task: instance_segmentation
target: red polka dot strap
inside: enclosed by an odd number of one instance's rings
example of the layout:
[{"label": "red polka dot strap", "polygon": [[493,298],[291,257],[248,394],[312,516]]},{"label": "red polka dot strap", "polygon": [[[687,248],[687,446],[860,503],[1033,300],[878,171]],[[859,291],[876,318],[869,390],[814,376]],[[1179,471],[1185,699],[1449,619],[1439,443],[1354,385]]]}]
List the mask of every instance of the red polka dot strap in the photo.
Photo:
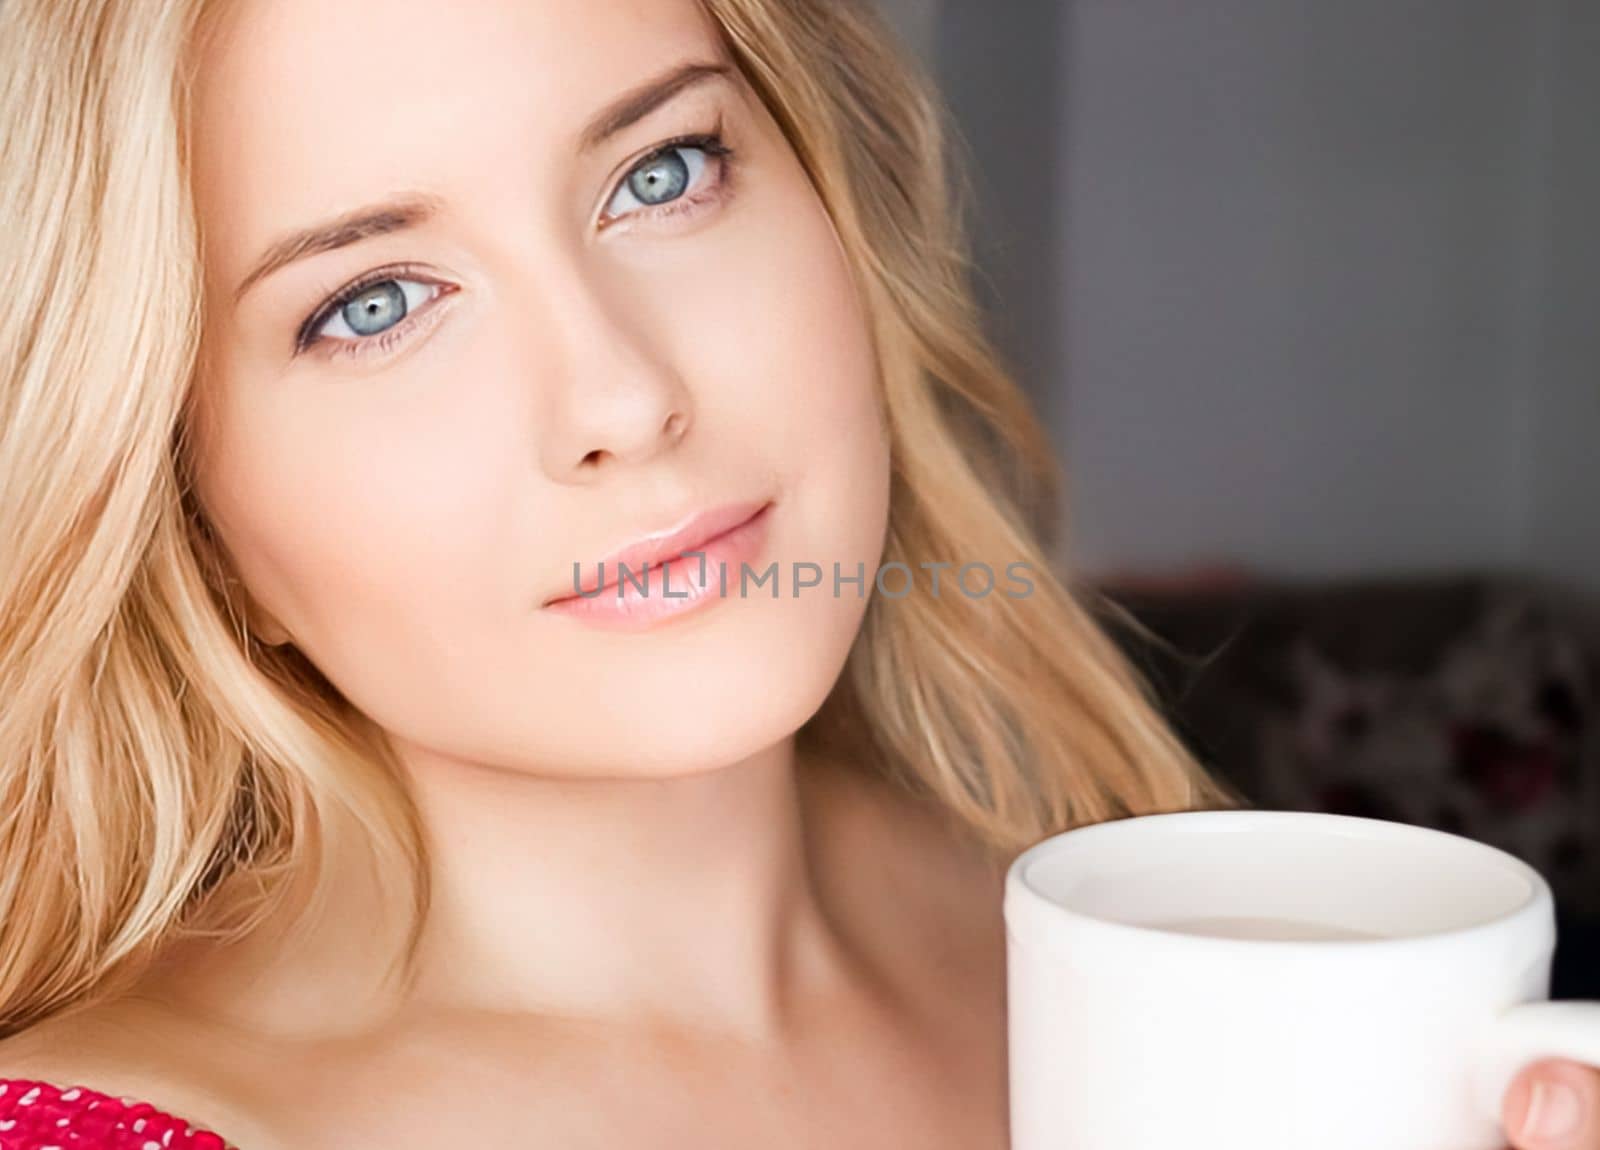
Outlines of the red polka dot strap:
[{"label": "red polka dot strap", "polygon": [[143,1102],[96,1091],[80,1086],[60,1087],[38,1080],[0,1078],[0,1150],[237,1150],[219,1136]]}]

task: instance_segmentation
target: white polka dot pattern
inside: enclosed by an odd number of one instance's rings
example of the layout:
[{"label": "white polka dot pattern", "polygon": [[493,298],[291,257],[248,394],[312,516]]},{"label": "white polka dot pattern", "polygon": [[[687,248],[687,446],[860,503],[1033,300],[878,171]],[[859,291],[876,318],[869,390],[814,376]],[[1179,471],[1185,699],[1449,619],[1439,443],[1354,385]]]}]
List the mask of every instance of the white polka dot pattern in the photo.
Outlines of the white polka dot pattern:
[{"label": "white polka dot pattern", "polygon": [[0,1150],[237,1150],[218,1135],[133,1098],[115,1096],[80,1086],[63,1088],[44,1081],[25,1079],[0,1079]]}]

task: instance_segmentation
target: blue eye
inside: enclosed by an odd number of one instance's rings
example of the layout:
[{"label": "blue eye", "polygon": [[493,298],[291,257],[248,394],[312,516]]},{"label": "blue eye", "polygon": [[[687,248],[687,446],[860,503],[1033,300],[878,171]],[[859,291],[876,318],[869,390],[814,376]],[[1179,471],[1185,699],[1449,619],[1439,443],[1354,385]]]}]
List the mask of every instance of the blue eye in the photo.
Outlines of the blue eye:
[{"label": "blue eye", "polygon": [[641,161],[628,172],[607,204],[604,215],[609,222],[639,211],[665,207],[699,190],[708,167],[708,158],[716,157],[720,163],[733,153],[714,132],[679,139],[662,146]]},{"label": "blue eye", "polygon": [[443,283],[407,278],[408,268],[392,268],[374,273],[341,291],[323,305],[302,326],[295,336],[295,352],[299,354],[320,343],[331,344],[336,351],[358,354],[392,344],[407,329],[415,325],[407,321],[430,310],[427,306],[439,297],[450,294],[454,289]]},{"label": "blue eye", "polygon": [[337,339],[365,338],[379,335],[404,319],[411,311],[427,302],[435,285],[425,284],[413,280],[385,279],[364,287],[340,304],[317,330],[316,334]]},{"label": "blue eye", "polygon": [[[630,194],[647,204],[654,205],[675,199],[692,183],[705,166],[705,155],[699,149],[679,148],[663,155],[653,161],[634,170],[623,185]],[[688,161],[684,160],[685,155],[692,158]]]}]

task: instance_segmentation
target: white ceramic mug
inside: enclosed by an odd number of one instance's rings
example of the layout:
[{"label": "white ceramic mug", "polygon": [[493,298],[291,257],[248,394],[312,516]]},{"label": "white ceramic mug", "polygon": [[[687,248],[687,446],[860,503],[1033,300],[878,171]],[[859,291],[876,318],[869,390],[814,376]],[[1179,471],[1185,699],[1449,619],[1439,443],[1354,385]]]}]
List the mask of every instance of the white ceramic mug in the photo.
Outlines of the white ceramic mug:
[{"label": "white ceramic mug", "polygon": [[1501,1098],[1518,1068],[1540,1056],[1560,1056],[1600,1066],[1600,1003],[1547,1001],[1555,934],[1552,895],[1539,872],[1505,852],[1447,833],[1383,821],[1312,813],[1241,810],[1151,815],[1083,827],[1045,839],[1013,860],[1005,884],[1011,1147],[1025,1150],[1503,1150]]}]

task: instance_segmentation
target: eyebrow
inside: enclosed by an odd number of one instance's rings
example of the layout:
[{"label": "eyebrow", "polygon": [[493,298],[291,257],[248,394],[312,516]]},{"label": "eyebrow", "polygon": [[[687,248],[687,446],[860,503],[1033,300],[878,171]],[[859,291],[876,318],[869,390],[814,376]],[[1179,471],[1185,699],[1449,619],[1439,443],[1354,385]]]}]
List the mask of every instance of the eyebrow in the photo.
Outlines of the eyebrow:
[{"label": "eyebrow", "polygon": [[[422,193],[407,193],[390,200],[361,208],[288,234],[271,244],[232,294],[235,305],[258,282],[293,262],[372,238],[418,227],[440,213],[445,203],[438,196]],[[584,154],[639,121],[686,89],[712,78],[730,76],[729,64],[689,60],[623,94],[594,115],[579,136],[579,151]]]},{"label": "eyebrow", "polygon": [[687,88],[712,78],[729,76],[732,68],[723,62],[689,61],[680,64],[618,98],[597,114],[580,135],[579,152],[589,152],[606,140],[640,120]]}]

